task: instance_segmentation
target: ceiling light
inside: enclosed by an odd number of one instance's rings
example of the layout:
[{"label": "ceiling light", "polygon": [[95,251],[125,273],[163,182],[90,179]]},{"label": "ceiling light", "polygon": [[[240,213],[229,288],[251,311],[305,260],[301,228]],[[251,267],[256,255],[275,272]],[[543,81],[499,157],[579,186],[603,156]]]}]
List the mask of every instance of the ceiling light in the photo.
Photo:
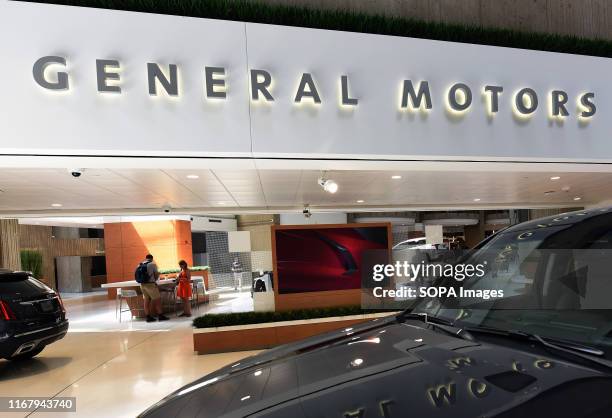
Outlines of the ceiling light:
[{"label": "ceiling light", "polygon": [[397,179],[395,180],[400,179],[403,177],[400,175],[394,175],[390,177],[393,179]]},{"label": "ceiling light", "polygon": [[61,207],[64,206],[60,203],[52,203],[51,206],[54,207]]},{"label": "ceiling light", "polygon": [[551,179],[549,180],[555,181],[560,179],[562,177],[558,176],[554,176],[549,178]]},{"label": "ceiling light", "polygon": [[332,194],[336,193],[338,190],[338,185],[335,181],[330,179],[326,179],[322,177],[318,179],[318,183],[323,189],[325,191]]},{"label": "ceiling light", "polygon": [[360,200],[362,199],[355,201],[358,203],[364,203],[364,200]]},{"label": "ceiling light", "polygon": [[219,205],[224,205],[227,203],[223,201],[220,201],[216,203]]},{"label": "ceiling light", "polygon": [[199,177],[199,175],[194,174],[190,174],[186,176],[189,179],[198,179]]},{"label": "ceiling light", "polygon": [[550,195],[556,192],[553,190],[551,190],[549,191],[544,192],[544,195]]},{"label": "ceiling light", "polygon": [[482,199],[478,198],[474,198],[473,200],[474,202],[478,202]]},{"label": "ceiling light", "polygon": [[581,197],[573,197],[575,198],[572,200],[577,201],[581,200]]}]

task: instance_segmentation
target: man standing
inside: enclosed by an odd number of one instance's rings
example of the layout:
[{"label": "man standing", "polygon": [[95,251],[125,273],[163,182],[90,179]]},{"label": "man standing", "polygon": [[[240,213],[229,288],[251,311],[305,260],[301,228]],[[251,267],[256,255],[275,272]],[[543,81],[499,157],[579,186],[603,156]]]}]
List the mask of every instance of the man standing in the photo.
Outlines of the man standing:
[{"label": "man standing", "polygon": [[231,267],[234,277],[234,284],[235,290],[237,290],[241,291],[242,289],[242,266],[240,262],[238,257],[235,257]]},{"label": "man standing", "polygon": [[153,315],[157,313],[157,318],[160,321],[168,320],[169,318],[162,314],[161,305],[161,296],[156,281],[159,277],[159,272],[156,264],[153,260],[153,256],[151,254],[147,254],[145,260],[139,265],[138,270],[146,266],[146,281],[140,284],[141,290],[143,294],[144,310],[146,317],[146,322],[153,322],[157,320]]}]

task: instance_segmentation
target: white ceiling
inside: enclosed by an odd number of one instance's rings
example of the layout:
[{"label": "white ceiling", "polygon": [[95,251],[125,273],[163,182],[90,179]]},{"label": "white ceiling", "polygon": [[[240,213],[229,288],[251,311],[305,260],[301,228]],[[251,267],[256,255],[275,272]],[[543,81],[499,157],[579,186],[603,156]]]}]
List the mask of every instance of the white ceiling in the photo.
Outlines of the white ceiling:
[{"label": "white ceiling", "polygon": [[[334,195],[325,193],[316,182],[322,171],[302,169],[196,169],[182,170],[169,168],[151,169],[111,169],[101,168],[87,169],[80,178],[73,178],[65,168],[1,168],[0,176],[0,216],[28,215],[97,214],[162,213],[163,205],[171,205],[173,213],[197,214],[203,213],[279,212],[300,210],[308,203],[312,210],[348,210],[353,211],[413,209],[422,210],[462,208],[470,209],[485,208],[548,207],[581,206],[612,199],[612,172],[531,172],[509,171],[490,172],[472,171],[440,171],[340,170],[328,172],[328,176],[339,183],[339,191]],[[562,178],[554,182],[550,178],[558,175]],[[198,175],[198,179],[189,179],[187,175]],[[391,175],[402,175],[401,179],[392,179]],[[58,208],[51,206],[55,203],[63,205]]]}]

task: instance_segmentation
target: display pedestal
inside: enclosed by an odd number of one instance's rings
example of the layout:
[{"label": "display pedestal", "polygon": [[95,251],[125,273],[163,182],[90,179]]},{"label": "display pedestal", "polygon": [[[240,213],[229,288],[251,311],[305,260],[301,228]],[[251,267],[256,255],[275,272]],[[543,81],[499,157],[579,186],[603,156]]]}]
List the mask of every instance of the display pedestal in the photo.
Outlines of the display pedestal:
[{"label": "display pedestal", "polygon": [[259,311],[275,311],[275,300],[273,291],[268,291],[266,292],[253,292],[253,303],[254,311],[258,312]]}]

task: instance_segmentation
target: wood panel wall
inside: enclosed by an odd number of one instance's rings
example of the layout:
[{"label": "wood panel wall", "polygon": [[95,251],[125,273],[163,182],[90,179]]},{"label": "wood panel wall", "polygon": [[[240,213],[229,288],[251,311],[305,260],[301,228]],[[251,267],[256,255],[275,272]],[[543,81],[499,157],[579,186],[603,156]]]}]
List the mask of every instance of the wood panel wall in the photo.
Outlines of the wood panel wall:
[{"label": "wood panel wall", "polygon": [[66,256],[81,256],[81,257],[105,255],[104,239],[98,238],[80,238],[70,239],[54,238],[52,235],[52,227],[48,226],[30,225],[19,225],[20,245],[22,249],[31,249],[41,251],[43,258],[43,273],[42,281],[56,289],[55,276],[55,266],[54,261],[55,257]]},{"label": "wood panel wall", "polygon": [[19,231],[18,221],[15,219],[0,219],[0,268],[5,268],[15,270],[21,270],[20,254]]}]

